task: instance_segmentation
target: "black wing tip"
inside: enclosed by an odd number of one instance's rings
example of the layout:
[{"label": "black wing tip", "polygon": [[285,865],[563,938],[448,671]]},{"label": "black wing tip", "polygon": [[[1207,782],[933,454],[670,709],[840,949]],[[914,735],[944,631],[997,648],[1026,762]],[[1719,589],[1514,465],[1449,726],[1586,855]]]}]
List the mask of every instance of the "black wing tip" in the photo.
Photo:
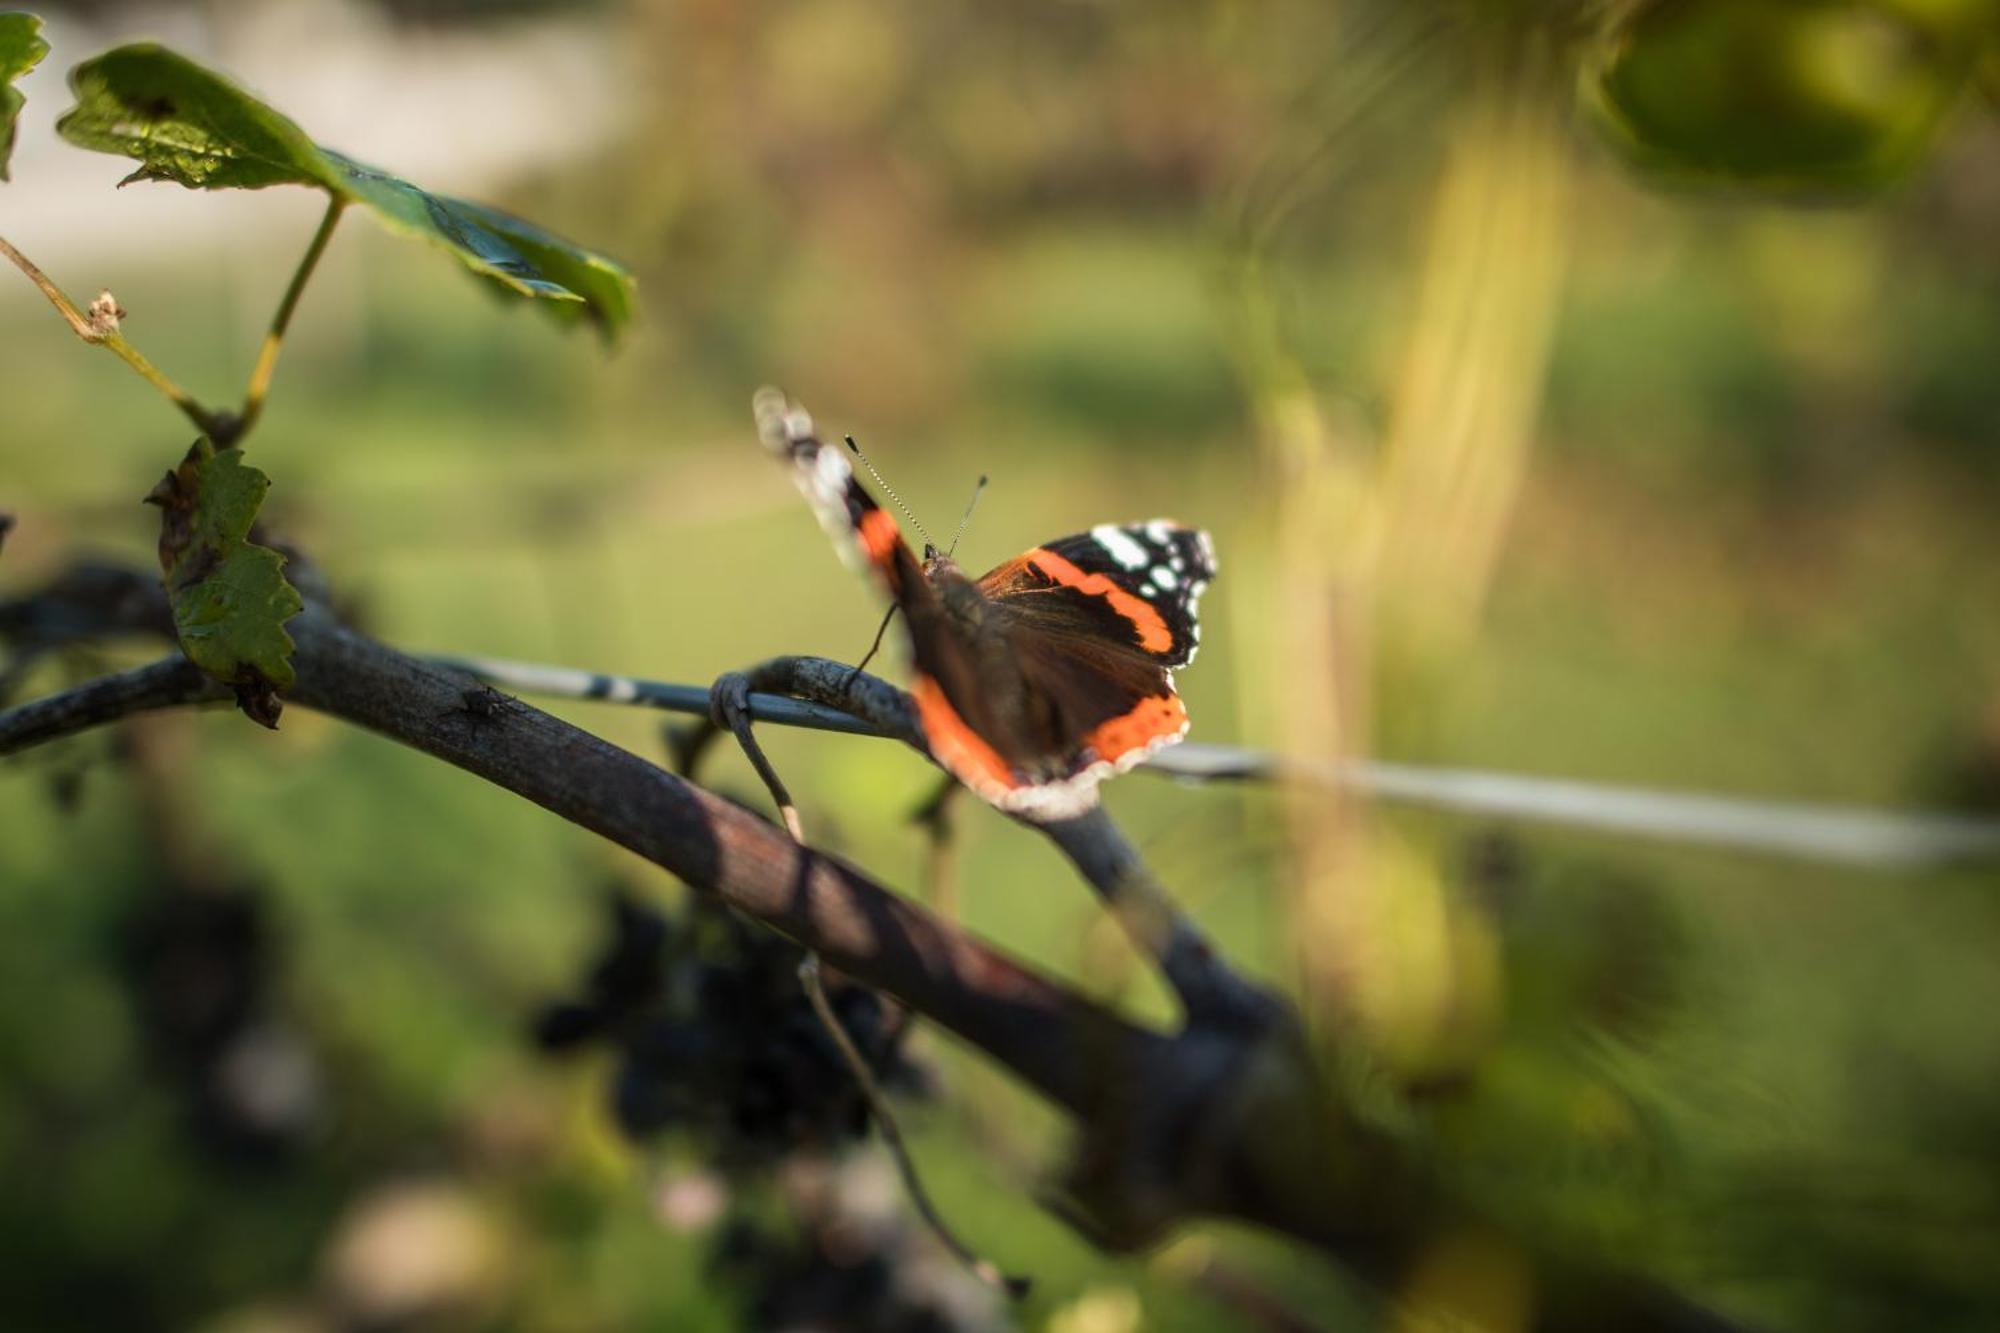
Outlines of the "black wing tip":
[{"label": "black wing tip", "polygon": [[1175,544],[1188,547],[1196,568],[1187,571],[1205,580],[1212,579],[1218,568],[1212,535],[1208,530],[1181,523],[1169,518],[1158,518],[1141,525],[1133,525],[1163,545],[1168,544],[1159,537],[1162,532]]}]

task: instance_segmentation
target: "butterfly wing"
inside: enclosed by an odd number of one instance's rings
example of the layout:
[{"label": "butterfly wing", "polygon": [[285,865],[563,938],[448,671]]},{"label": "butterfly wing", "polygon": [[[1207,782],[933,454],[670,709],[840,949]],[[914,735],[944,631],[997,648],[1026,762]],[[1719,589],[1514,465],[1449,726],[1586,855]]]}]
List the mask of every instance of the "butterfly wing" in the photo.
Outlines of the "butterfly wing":
[{"label": "butterfly wing", "polygon": [[989,572],[979,580],[980,590],[1023,622],[1046,634],[1130,649],[1162,669],[1172,670],[1192,663],[1199,646],[1198,600],[1217,570],[1210,534],[1162,519],[1142,524],[1105,525],[1037,547]]},{"label": "butterfly wing", "polygon": [[1093,806],[1097,784],[1185,735],[1188,716],[1165,671],[1136,653],[1079,639],[1049,637],[1016,628],[1013,637],[1017,670],[1009,697],[997,700],[990,691],[954,689],[949,678],[918,669],[910,692],[934,758],[983,798],[1007,812],[1038,820],[1071,818]]},{"label": "butterfly wing", "polygon": [[[911,694],[932,753],[942,765],[993,805],[1030,819],[1061,819],[1081,814],[1095,804],[1097,784],[1185,734],[1189,720],[1172,684],[1171,671],[1192,661],[1200,638],[1195,603],[1216,569],[1208,534],[1166,522],[1101,527],[1032,549],[969,585],[956,573],[939,573],[957,599],[949,606],[901,536],[897,523],[861,486],[843,452],[817,438],[809,414],[775,390],[763,390],[753,403],[761,439],[790,465],[796,482],[845,560],[875,577],[904,612],[915,668]],[[984,615],[965,616],[964,593],[975,590]]]},{"label": "butterfly wing", "polygon": [[755,394],[753,409],[760,437],[768,449],[789,462],[796,483],[846,563],[876,577],[906,610],[909,600],[929,594],[921,566],[903,538],[895,520],[862,488],[841,448],[825,444],[816,436],[810,415],[778,390],[766,388]]},{"label": "butterfly wing", "polygon": [[[860,484],[843,452],[817,438],[810,415],[776,389],[759,390],[752,404],[761,439],[772,452],[789,463],[796,483],[846,562],[879,580],[903,614],[914,671],[912,695],[935,758],[965,783],[998,804],[1005,790],[1033,783],[1023,768],[1035,751],[997,699],[979,655],[956,626],[892,518]],[[1019,696],[1018,677],[1013,678],[1015,689],[998,693]],[[1006,748],[1007,758],[994,749],[996,743]]]},{"label": "butterfly wing", "polygon": [[1211,540],[1202,532],[1158,520],[1145,524],[1101,527],[1038,547],[988,573],[976,584],[1002,626],[1020,677],[1022,699],[998,730],[967,725],[958,703],[975,714],[981,701],[954,699],[945,687],[921,680],[917,700],[940,759],[985,798],[1004,809],[1037,819],[1078,815],[1094,804],[1096,784],[1185,736],[1189,718],[1173,687],[1171,671],[1193,660],[1199,641],[1197,601],[1216,570]]},{"label": "butterfly wing", "polygon": [[1105,525],[1040,546],[984,575],[979,586],[988,596],[1049,633],[1130,647],[1161,668],[1176,669],[1192,662],[1199,646],[1198,600],[1217,570],[1210,534],[1162,519],[1141,524]]}]

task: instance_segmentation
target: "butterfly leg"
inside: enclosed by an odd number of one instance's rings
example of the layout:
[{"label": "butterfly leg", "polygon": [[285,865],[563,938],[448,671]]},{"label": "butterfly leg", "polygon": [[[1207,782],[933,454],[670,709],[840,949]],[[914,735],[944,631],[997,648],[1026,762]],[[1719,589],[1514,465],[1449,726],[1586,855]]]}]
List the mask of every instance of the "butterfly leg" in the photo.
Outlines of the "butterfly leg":
[{"label": "butterfly leg", "polygon": [[898,608],[897,604],[892,603],[888,609],[879,625],[869,649],[862,659],[852,669],[841,688],[843,694],[859,676],[879,650],[886,631]]},{"label": "butterfly leg", "polygon": [[953,813],[958,793],[966,790],[956,778],[946,775],[933,795],[911,813],[911,821],[925,829],[927,851],[923,883],[926,903],[947,916],[956,914],[956,882],[954,848],[955,823]]}]

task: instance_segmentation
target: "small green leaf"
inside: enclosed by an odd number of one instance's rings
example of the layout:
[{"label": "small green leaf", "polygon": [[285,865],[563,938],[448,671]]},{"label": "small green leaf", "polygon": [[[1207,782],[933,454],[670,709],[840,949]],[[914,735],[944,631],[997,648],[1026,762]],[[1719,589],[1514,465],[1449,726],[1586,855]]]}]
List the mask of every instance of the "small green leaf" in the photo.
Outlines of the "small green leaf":
[{"label": "small green leaf", "polygon": [[142,164],[128,180],[172,180],[190,188],[258,188],[279,184],[315,184],[334,189],[311,140],[292,121],[194,62],[149,42],[115,49],[72,69],[69,80],[78,104],[58,120],[57,132],[77,146],[134,158]]},{"label": "small green leaf", "polygon": [[302,609],[302,598],[283,576],[284,555],[248,540],[269,483],[267,475],[243,463],[241,449],[216,450],[202,438],[146,498],[163,509],[159,556],[182,650],[206,674],[235,688],[243,711],[266,726],[275,726],[281,707],[276,692],[292,685],[294,674],[289,658],[295,644],[282,626]]},{"label": "small green leaf", "polygon": [[329,148],[316,150],[337,178],[333,191],[365,205],[397,229],[448,248],[470,268],[516,294],[553,301],[552,313],[583,313],[611,336],[631,318],[634,281],[628,271],[605,256],[583,249],[500,210],[464,200],[429,193],[403,179],[355,161]]},{"label": "small green leaf", "polygon": [[16,120],[25,100],[22,94],[12,86],[13,82],[34,68],[48,52],[48,45],[40,35],[41,21],[37,16],[19,12],[0,12],[0,181],[9,180],[9,161],[16,136]]},{"label": "small green leaf", "polygon": [[58,132],[77,146],[130,157],[141,163],[129,180],[165,180],[200,189],[253,188],[284,184],[308,185],[366,207],[397,229],[429,241],[451,252],[471,270],[519,296],[540,299],[552,313],[589,317],[607,337],[617,334],[632,314],[633,278],[622,266],[493,208],[425,191],[412,183],[316,144],[290,119],[210,70],[163,47],[145,42],[118,48],[77,66],[69,76],[78,104],[58,121]]}]

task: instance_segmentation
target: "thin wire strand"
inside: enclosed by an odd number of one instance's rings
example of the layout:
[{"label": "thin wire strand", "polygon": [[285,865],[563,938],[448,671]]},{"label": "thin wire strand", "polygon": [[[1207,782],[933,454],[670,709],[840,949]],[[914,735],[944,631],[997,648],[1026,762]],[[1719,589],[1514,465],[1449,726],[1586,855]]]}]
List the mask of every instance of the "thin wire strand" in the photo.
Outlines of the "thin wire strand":
[{"label": "thin wire strand", "polygon": [[[1322,763],[1294,760],[1251,748],[1188,741],[1149,757],[1143,769],[1183,781],[1308,782],[1343,786],[1378,800],[1418,805],[1481,817],[1511,819],[1871,869],[1908,870],[2000,861],[2000,819],[1929,812],[1896,812],[1854,806],[1742,798],[1485,770],[1421,766],[1384,761]],[[708,689],[485,657],[441,656],[430,660],[524,693],[656,707],[667,711],[708,715]],[[755,721],[860,735],[882,736],[880,728],[824,705],[754,691],[747,698],[747,715]]]}]

